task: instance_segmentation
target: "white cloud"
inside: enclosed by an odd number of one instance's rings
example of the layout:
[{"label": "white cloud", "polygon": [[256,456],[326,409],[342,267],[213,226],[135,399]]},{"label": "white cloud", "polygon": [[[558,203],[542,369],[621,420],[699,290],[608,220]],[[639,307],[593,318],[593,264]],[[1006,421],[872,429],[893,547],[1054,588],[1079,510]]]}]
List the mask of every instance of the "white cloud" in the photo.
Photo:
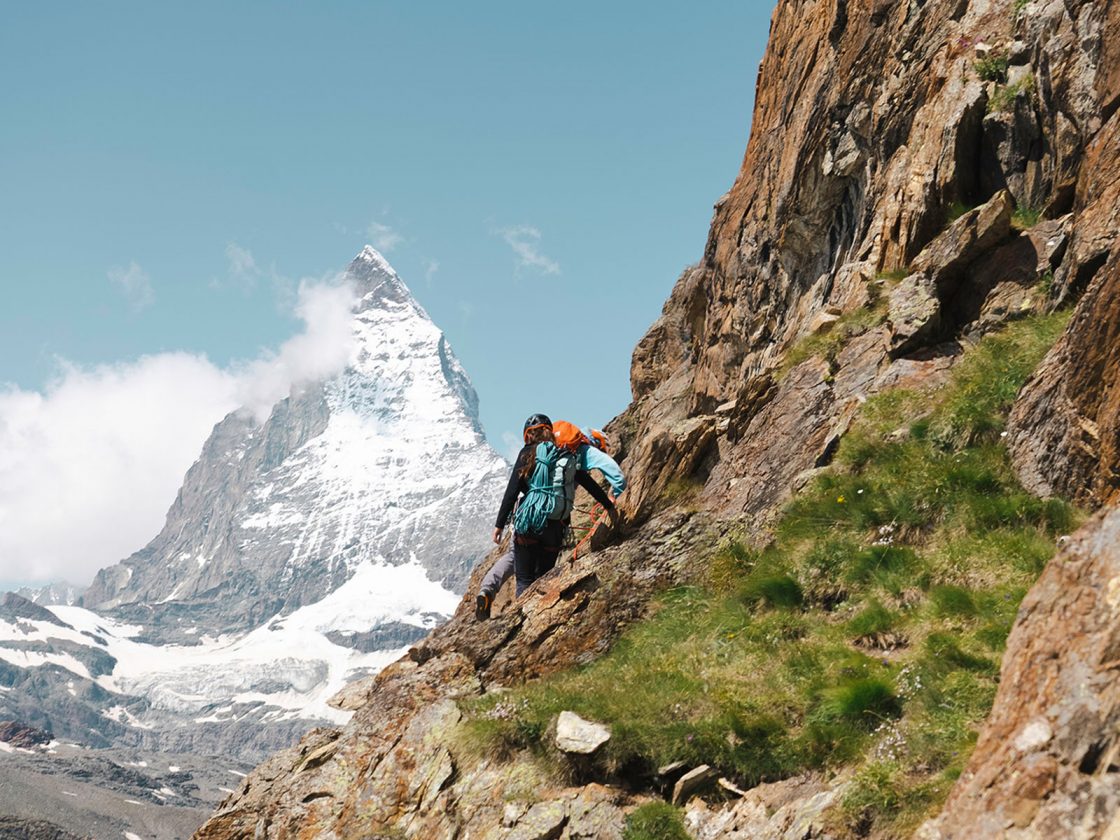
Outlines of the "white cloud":
[{"label": "white cloud", "polygon": [[541,253],[538,246],[541,238],[541,231],[533,226],[525,225],[503,228],[497,231],[513,251],[517,259],[516,266],[518,270],[525,268],[535,269],[545,274],[560,274],[560,265],[555,261]]},{"label": "white cloud", "polygon": [[119,289],[135,312],[141,311],[154,303],[155,295],[148,274],[133,260],[127,268],[113,267],[108,270],[107,275],[111,283]]},{"label": "white cloud", "polygon": [[41,392],[0,386],[0,580],[38,582],[61,579],[84,585],[100,567],[119,561],[157,534],[185,473],[197,457],[214,424],[231,411],[246,405],[261,419],[295,384],[331,375],[345,365],[353,345],[350,314],[355,298],[354,290],[345,284],[302,282],[295,311],[305,322],[303,330],[274,352],[222,369],[200,355],[178,352],[161,353],[129,362],[85,368],[62,362],[57,378]]},{"label": "white cloud", "polygon": [[389,253],[397,246],[404,242],[404,238],[398,231],[387,225],[373,220],[367,227],[367,235],[372,245],[379,251],[383,253]]},{"label": "white cloud", "polygon": [[425,272],[424,276],[426,284],[430,285],[434,276],[441,266],[439,260],[429,259],[425,261]]},{"label": "white cloud", "polygon": [[250,250],[234,242],[229,242],[226,247],[225,252],[228,264],[228,273],[230,278],[242,285],[250,288],[254,286],[261,273]]},{"label": "white cloud", "polygon": [[501,435],[502,444],[504,448],[504,453],[508,461],[512,463],[516,462],[517,457],[524,446],[523,436],[510,431],[504,431]]},{"label": "white cloud", "polygon": [[293,384],[318,380],[330,376],[343,368],[350,356],[354,340],[351,311],[356,301],[356,290],[336,277],[328,282],[300,282],[294,311],[305,323],[304,330],[283,344],[278,352],[266,355],[244,366],[238,374],[240,384],[239,405],[248,407],[263,421],[275,403],[287,395]]}]

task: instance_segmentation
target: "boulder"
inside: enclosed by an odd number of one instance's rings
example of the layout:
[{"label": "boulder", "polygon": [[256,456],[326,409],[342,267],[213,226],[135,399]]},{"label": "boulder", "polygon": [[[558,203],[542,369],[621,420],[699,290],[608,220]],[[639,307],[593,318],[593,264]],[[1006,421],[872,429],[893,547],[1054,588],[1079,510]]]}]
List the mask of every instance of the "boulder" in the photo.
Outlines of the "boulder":
[{"label": "boulder", "polygon": [[950,224],[948,228],[925,247],[914,260],[912,267],[915,272],[926,275],[933,283],[939,294],[951,292],[970,264],[1011,236],[1011,219],[1016,205],[1008,190],[1001,190],[983,205],[966,213]]},{"label": "boulder", "polygon": [[822,334],[828,332],[837,321],[840,320],[840,314],[832,311],[824,310],[816,314],[810,322],[809,331],[812,334]]},{"label": "boulder", "polygon": [[891,355],[896,358],[931,342],[940,330],[941,322],[941,306],[933,282],[927,275],[918,273],[906,277],[889,295],[889,320],[891,331]]},{"label": "boulder", "polygon": [[7,743],[14,747],[28,749],[50,743],[54,737],[50,731],[27,725],[17,721],[0,721],[0,742]]},{"label": "boulder", "polygon": [[328,699],[327,703],[331,707],[345,711],[354,711],[362,707],[368,700],[376,681],[376,675],[370,675],[349,683]]},{"label": "boulder", "polygon": [[704,764],[697,767],[682,776],[674,786],[672,797],[672,804],[676,806],[683,806],[695,794],[711,783],[719,775],[708,765]]},{"label": "boulder", "polygon": [[571,711],[562,711],[558,717],[556,728],[555,743],[557,748],[564,753],[587,755],[595,752],[611,738],[610,729],[605,725],[585,720]]},{"label": "boulder", "polygon": [[536,804],[521,818],[507,836],[505,840],[555,840],[560,837],[568,818],[566,803],[559,801],[548,801]]},{"label": "boulder", "polygon": [[741,794],[721,784],[735,799],[723,806],[714,806],[696,798],[689,804],[685,814],[686,824],[695,840],[820,840],[834,836],[826,830],[829,812],[843,797],[849,783],[840,778],[827,782],[813,775],[804,775],[773,783],[760,784]]}]

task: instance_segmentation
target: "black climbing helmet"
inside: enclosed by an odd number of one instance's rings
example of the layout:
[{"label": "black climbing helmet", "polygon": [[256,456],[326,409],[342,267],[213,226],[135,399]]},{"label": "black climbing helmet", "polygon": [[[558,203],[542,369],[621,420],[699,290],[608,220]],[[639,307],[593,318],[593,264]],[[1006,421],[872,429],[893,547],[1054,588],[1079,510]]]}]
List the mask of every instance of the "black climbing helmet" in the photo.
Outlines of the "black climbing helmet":
[{"label": "black climbing helmet", "polygon": [[551,419],[546,415],[537,413],[530,416],[525,422],[523,428],[523,438],[527,439],[528,432],[532,429],[543,426],[547,426],[551,428],[552,424]]}]

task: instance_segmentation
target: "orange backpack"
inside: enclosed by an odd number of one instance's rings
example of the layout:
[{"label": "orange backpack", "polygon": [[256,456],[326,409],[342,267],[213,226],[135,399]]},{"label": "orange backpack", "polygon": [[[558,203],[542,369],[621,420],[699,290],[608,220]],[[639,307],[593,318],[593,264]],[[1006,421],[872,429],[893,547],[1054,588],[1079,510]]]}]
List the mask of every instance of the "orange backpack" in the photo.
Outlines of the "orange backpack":
[{"label": "orange backpack", "polygon": [[580,428],[566,421],[558,421],[553,423],[553,431],[555,444],[558,448],[576,452],[581,444],[590,443]]}]

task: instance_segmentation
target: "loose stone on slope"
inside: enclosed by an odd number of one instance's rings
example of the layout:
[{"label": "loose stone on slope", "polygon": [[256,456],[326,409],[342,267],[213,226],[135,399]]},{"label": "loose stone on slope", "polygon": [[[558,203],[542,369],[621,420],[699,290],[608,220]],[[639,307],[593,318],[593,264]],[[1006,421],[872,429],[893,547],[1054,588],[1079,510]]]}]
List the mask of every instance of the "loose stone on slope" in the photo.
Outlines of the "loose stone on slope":
[{"label": "loose stone on slope", "polygon": [[687,773],[679,779],[674,787],[672,799],[672,804],[676,806],[683,806],[694,794],[712,781],[718,774],[708,765],[704,764],[697,767]]},{"label": "loose stone on slope", "polygon": [[610,729],[605,725],[585,720],[571,711],[561,711],[557,721],[555,743],[559,750],[566,753],[587,755],[593,753],[609,740],[611,736]]}]

